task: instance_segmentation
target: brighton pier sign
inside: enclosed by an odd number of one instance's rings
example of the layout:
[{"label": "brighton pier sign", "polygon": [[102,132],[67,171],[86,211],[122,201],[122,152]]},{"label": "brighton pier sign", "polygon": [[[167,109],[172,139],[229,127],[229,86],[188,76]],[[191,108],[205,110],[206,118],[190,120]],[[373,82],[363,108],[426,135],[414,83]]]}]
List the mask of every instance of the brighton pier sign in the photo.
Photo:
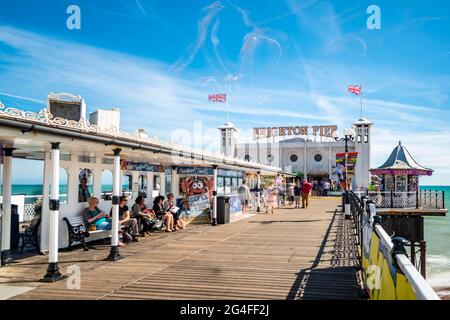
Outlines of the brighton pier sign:
[{"label": "brighton pier sign", "polygon": [[308,135],[324,137],[332,137],[332,133],[337,130],[337,125],[322,125],[320,126],[297,126],[275,127],[267,127],[253,128],[253,139],[255,140],[265,138],[275,137],[290,136],[292,135],[297,136],[308,136]]}]

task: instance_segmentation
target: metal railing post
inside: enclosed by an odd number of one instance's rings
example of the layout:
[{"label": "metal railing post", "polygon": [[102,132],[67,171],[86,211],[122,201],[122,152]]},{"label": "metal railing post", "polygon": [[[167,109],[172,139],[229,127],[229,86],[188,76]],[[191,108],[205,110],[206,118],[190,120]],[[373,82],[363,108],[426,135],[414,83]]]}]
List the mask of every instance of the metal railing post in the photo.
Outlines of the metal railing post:
[{"label": "metal railing post", "polygon": [[390,198],[391,196],[390,201],[390,208],[393,208],[393,190],[391,190],[390,193]]},{"label": "metal railing post", "polygon": [[415,246],[415,242],[413,241],[411,241],[411,262],[416,268],[416,257]]},{"label": "metal railing post", "polygon": [[429,203],[430,207],[432,207],[432,192],[430,188],[429,193],[429,200],[430,198]]},{"label": "metal railing post", "polygon": [[420,242],[420,254],[421,252],[420,261],[420,265],[421,263],[420,269],[422,275],[425,280],[426,278],[426,241],[422,240]]},{"label": "metal railing post", "polygon": [[445,209],[445,191],[442,191],[442,209]]},{"label": "metal railing post", "polygon": [[435,208],[438,208],[438,193],[439,192],[435,191]]},{"label": "metal railing post", "polygon": [[420,208],[419,207],[419,190],[417,185],[416,190],[416,209]]}]

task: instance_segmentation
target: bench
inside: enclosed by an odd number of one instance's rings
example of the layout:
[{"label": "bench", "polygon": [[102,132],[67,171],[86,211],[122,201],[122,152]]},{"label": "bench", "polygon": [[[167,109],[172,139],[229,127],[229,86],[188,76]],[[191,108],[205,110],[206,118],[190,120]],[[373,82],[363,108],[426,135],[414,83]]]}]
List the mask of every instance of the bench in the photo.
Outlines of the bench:
[{"label": "bench", "polygon": [[83,218],[80,216],[76,216],[72,217],[64,217],[63,219],[66,223],[68,228],[69,240],[68,248],[70,251],[72,243],[77,242],[81,243],[85,251],[89,250],[85,240],[87,238],[92,234],[100,233],[104,233],[106,238],[111,234],[111,230],[101,230],[89,231],[85,225]]},{"label": "bench", "polygon": [[36,248],[38,253],[40,253],[39,239],[38,236],[39,228],[41,223],[41,219],[40,217],[38,218],[34,218],[31,222],[29,226],[26,225],[22,226],[23,230],[20,234],[21,244],[21,253],[23,253],[25,248],[31,246],[32,248]]}]

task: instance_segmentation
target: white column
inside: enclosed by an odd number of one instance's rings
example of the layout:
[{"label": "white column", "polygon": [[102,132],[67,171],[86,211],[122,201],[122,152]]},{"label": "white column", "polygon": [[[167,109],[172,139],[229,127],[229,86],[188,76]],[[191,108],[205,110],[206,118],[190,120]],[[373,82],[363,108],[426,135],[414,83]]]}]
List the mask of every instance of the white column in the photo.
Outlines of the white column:
[{"label": "white column", "polygon": [[154,191],[153,184],[154,174],[153,172],[149,172],[147,173],[148,185],[148,195],[146,204],[149,208],[150,207],[153,205],[153,189]]},{"label": "white column", "polygon": [[[50,184],[51,168],[51,161],[50,152],[46,149],[44,159],[43,182],[43,189],[41,209],[41,232],[40,249],[42,253],[48,251],[49,241],[49,198],[48,196],[50,192],[49,188]],[[70,193],[70,167],[68,173],[69,177],[68,192],[68,202],[71,202]]]},{"label": "white column", "polygon": [[213,167],[214,171],[213,172],[214,186],[213,197],[213,201],[212,220],[211,222],[213,226],[217,225],[217,182],[218,172],[217,165],[214,165]]},{"label": "white column", "polygon": [[95,166],[93,170],[93,186],[92,195],[97,198],[101,199],[101,186],[102,182],[101,180],[103,171],[102,168],[102,158],[100,157],[96,157],[95,164]]},{"label": "white column", "polygon": [[178,195],[178,187],[177,189],[178,184],[176,183],[178,179],[177,178],[177,167],[175,166],[172,167],[171,178],[171,193],[173,193],[175,198],[176,199]]},{"label": "white column", "polygon": [[46,282],[54,282],[64,278],[59,271],[58,260],[58,250],[59,242],[58,244],[59,224],[59,208],[60,204],[59,199],[59,176],[60,158],[59,143],[51,143],[51,153],[52,167],[51,165],[52,177],[51,192],[49,206],[49,263],[46,275],[42,280]]},{"label": "white column", "polygon": [[160,195],[161,195],[165,196],[167,193],[165,181],[165,171],[164,169],[162,173],[159,173],[160,177]]},{"label": "white column", "polygon": [[15,148],[4,148],[3,180],[3,205],[2,228],[1,258],[1,265],[3,265],[14,262],[11,256],[10,249],[11,225],[11,205],[12,183],[12,153]]},{"label": "white column", "polygon": [[304,179],[307,179],[307,143],[306,139],[308,138],[305,138],[304,147]]},{"label": "white column", "polygon": [[329,169],[328,167],[329,171],[329,178],[331,182],[332,176],[332,154],[331,141],[329,141]]},{"label": "white column", "polygon": [[257,190],[258,188],[257,197],[257,212],[259,212],[262,210],[260,209],[261,203],[261,175],[259,170],[257,173]]},{"label": "white column", "polygon": [[119,209],[120,187],[121,174],[120,165],[120,155],[121,149],[117,148],[113,150],[114,154],[113,184],[112,214],[112,227],[111,246],[110,253],[106,259],[110,261],[115,261],[121,258],[119,251]]}]

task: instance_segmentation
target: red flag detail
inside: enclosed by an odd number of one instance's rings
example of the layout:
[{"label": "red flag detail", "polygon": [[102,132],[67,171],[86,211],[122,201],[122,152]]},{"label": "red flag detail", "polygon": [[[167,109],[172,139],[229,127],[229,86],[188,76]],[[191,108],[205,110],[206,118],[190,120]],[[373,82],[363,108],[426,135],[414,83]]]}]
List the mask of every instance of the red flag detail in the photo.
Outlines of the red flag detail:
[{"label": "red flag detail", "polygon": [[227,99],[226,94],[222,93],[218,94],[212,94],[208,95],[208,99],[209,101],[218,102],[226,102]]},{"label": "red flag detail", "polygon": [[360,87],[356,85],[349,85],[348,88],[348,92],[349,92],[356,95],[360,95],[361,93],[361,87]]}]

